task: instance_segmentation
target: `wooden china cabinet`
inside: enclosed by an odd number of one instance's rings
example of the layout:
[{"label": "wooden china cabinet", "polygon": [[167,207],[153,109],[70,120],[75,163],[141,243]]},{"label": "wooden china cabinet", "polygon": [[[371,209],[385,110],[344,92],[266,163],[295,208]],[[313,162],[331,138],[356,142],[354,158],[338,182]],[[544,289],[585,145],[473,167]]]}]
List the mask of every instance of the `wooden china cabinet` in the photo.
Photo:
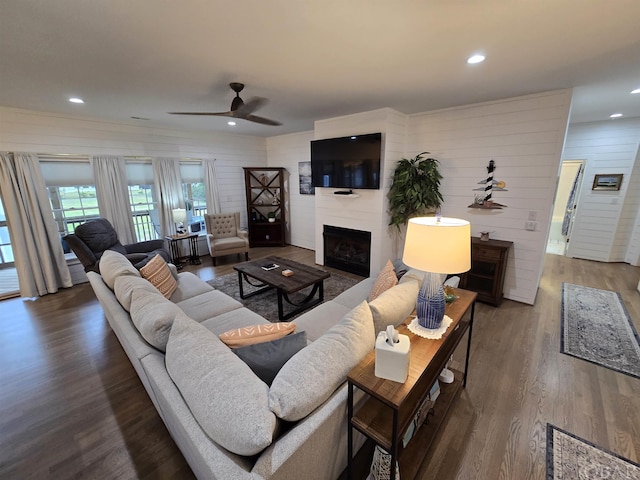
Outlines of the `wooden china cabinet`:
[{"label": "wooden china cabinet", "polygon": [[246,199],[248,223],[249,242],[251,247],[280,246],[285,246],[286,219],[284,177],[286,170],[280,167],[269,168],[265,167],[244,167]]}]

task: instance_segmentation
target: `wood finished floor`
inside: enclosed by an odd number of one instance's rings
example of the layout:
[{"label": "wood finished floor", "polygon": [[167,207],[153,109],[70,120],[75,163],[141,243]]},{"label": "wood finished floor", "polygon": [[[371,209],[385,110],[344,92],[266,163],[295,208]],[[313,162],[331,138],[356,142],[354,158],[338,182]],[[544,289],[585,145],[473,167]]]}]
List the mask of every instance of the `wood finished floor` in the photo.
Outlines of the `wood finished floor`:
[{"label": "wood finished floor", "polygon": [[[638,463],[640,459],[640,380],[559,353],[561,286],[562,281],[620,292],[637,330],[640,326],[640,295],[636,290],[640,269],[624,264],[607,264],[548,255],[535,307],[506,300],[500,308],[477,304],[468,385],[454,403],[434,445],[421,461],[418,479],[545,479],[545,429],[547,421]],[[85,284],[34,300],[11,299],[0,302],[0,479],[61,479],[84,478],[107,479],[193,479],[193,474],[175,446],[106,320],[89,284]],[[314,252],[294,247],[279,249],[256,249],[251,252],[252,259],[275,254],[313,265]],[[214,268],[205,257],[202,266],[186,267],[205,280],[232,272],[233,258]],[[464,352],[455,355],[458,364]]]}]

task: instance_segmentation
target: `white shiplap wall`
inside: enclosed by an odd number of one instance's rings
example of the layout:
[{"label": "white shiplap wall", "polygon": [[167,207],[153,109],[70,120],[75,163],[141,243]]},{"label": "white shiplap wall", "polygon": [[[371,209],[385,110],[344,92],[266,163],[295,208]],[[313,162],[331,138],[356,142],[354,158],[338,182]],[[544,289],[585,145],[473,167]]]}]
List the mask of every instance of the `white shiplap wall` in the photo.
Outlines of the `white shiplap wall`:
[{"label": "white shiplap wall", "polygon": [[310,162],[310,142],[313,138],[313,131],[304,132],[267,138],[267,145],[268,163],[270,167],[285,167],[288,173],[288,205],[287,242],[293,245],[315,250],[315,195],[300,195],[299,190],[299,171],[298,162]]},{"label": "white shiplap wall", "polygon": [[388,226],[387,199],[386,194],[389,188],[395,163],[403,155],[406,138],[406,115],[388,108],[324,120],[315,122],[314,139],[321,139],[379,132],[383,132],[383,144],[381,178],[381,188],[377,190],[353,190],[359,197],[355,198],[332,194],[337,189],[327,188],[316,188],[315,231],[316,263],[323,264],[323,224],[371,232],[371,275],[376,275],[388,259],[395,258],[393,235]]},{"label": "white shiplap wall", "polygon": [[[442,215],[470,220],[473,235],[477,237],[480,231],[489,231],[494,239],[514,241],[514,246],[509,257],[504,292],[505,298],[533,304],[542,272],[546,242],[562,149],[570,109],[571,89],[543,93],[413,115],[409,124],[407,150],[409,157],[426,150],[439,160],[443,178],[441,189],[444,199]],[[495,179],[505,181],[508,192],[494,192],[493,200],[508,206],[500,210],[484,210],[467,208],[473,201],[478,182],[486,178],[488,162],[493,159],[496,164]],[[524,230],[530,212],[535,212],[537,219],[537,231]]]},{"label": "white shiplap wall", "polygon": [[[582,187],[567,254],[572,257],[601,261],[625,261],[634,233],[638,231],[637,218],[639,202],[638,171],[632,177],[640,143],[640,118],[612,121],[587,123],[572,125],[568,131],[563,158],[577,158],[586,160]],[[624,176],[620,191],[593,191],[592,186],[595,174],[615,174],[621,172]]]},{"label": "white shiplap wall", "polygon": [[100,119],[0,107],[0,150],[56,154],[108,154],[128,156],[158,156],[201,159],[210,158],[217,159],[216,164],[222,209],[225,212],[238,211],[242,213],[243,225],[247,226],[243,173],[242,166],[265,166],[267,162],[266,140],[261,137],[205,132],[183,131],[136,123],[118,122]]}]

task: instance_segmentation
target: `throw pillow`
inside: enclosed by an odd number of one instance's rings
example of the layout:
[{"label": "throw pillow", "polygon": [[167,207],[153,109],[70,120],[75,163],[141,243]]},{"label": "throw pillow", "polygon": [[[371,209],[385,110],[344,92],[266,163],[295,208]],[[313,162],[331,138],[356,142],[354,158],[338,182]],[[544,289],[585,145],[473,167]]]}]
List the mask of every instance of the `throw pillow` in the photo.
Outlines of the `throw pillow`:
[{"label": "throw pillow", "polygon": [[306,333],[302,331],[275,340],[233,349],[232,351],[250,367],[255,374],[269,386],[272,384],[273,380],[282,367],[290,358],[307,345]]},{"label": "throw pillow", "polygon": [[99,259],[99,272],[103,280],[108,287],[113,290],[115,285],[115,281],[119,276],[128,275],[140,277],[140,273],[138,271],[124,255],[112,250],[106,250]]},{"label": "throw pillow", "polygon": [[164,259],[158,254],[141,269],[140,272],[144,278],[151,282],[162,294],[166,298],[170,298],[176,289],[177,287],[177,283]]},{"label": "throw pillow", "polygon": [[380,271],[372,288],[367,299],[369,302],[373,300],[385,291],[394,286],[398,283],[398,278],[396,277],[393,265],[389,259],[384,268]]},{"label": "throw pillow", "polygon": [[413,311],[416,307],[419,288],[419,283],[414,280],[401,283],[384,292],[374,300],[369,303],[373,318],[375,330],[376,334],[386,330],[387,326],[392,325],[396,327],[402,323]]},{"label": "throw pillow", "polygon": [[279,418],[289,421],[297,421],[307,416],[328,399],[339,386],[345,382],[348,372],[353,368],[374,348],[375,338],[372,315],[368,303],[365,301],[346,314],[342,320],[331,328],[322,336],[298,352],[283,366],[274,379],[269,391],[269,407]]},{"label": "throw pillow", "polygon": [[222,447],[238,455],[248,456],[257,454],[270,445],[277,433],[278,421],[268,405],[268,387],[251,370],[247,365],[235,355],[211,332],[207,328],[183,314],[179,314],[176,318],[170,333],[166,351],[165,362],[167,370],[199,425],[210,438]]},{"label": "throw pillow", "polygon": [[168,339],[175,317],[182,312],[180,308],[156,292],[150,292],[142,288],[135,288],[132,295],[131,305],[130,310],[132,322],[146,341],[160,351],[165,352]]},{"label": "throw pillow", "polygon": [[114,293],[119,302],[124,309],[130,312],[133,292],[138,289],[143,289],[154,294],[159,297],[161,297],[160,292],[147,280],[141,277],[136,277],[129,275],[123,275],[115,279]]},{"label": "throw pillow", "polygon": [[233,348],[241,347],[254,344],[279,339],[295,331],[296,324],[292,322],[279,322],[273,323],[261,324],[230,330],[221,334],[220,338],[228,347]]}]

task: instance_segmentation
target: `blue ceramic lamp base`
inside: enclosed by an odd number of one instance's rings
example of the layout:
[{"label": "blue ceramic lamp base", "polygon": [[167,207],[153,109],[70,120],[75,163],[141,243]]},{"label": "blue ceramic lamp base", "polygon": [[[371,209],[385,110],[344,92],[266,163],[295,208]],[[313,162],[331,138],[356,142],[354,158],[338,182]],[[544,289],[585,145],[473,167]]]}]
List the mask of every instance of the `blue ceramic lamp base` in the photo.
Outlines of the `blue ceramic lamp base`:
[{"label": "blue ceramic lamp base", "polygon": [[423,327],[429,329],[437,329],[441,326],[445,313],[445,296],[440,274],[427,272],[424,277],[421,288],[418,294],[417,307],[417,313],[418,323]]}]

